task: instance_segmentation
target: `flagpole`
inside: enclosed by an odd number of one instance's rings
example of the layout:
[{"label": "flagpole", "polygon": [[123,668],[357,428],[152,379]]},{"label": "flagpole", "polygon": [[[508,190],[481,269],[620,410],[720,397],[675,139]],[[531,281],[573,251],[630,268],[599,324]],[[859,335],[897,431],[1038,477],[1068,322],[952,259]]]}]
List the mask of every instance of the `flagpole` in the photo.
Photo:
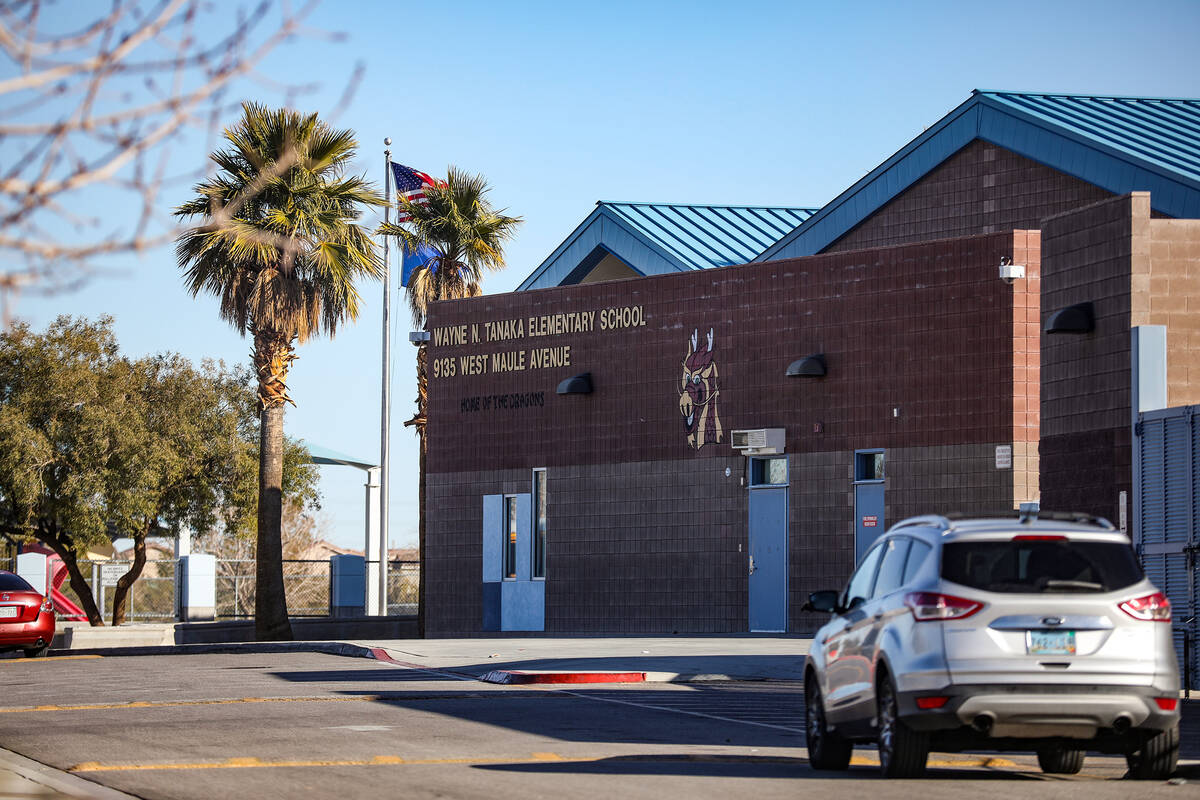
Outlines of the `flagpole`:
[{"label": "flagpole", "polygon": [[[390,305],[391,281],[389,237],[384,236],[384,259],[382,329],[382,362],[380,489],[380,515],[378,551],[378,569],[373,576],[378,581],[375,587],[375,607],[367,610],[367,614],[387,616],[387,568],[389,521],[390,470],[389,466],[391,369],[390,356]],[[385,173],[385,224],[390,223],[391,187],[391,155],[390,146],[392,141],[390,137],[384,139]]]}]

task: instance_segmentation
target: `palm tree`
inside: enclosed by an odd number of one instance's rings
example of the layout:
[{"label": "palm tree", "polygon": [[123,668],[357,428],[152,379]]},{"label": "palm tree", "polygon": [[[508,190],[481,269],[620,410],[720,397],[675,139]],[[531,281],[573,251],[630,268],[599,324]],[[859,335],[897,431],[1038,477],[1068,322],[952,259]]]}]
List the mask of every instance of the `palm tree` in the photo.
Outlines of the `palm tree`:
[{"label": "palm tree", "polygon": [[[409,215],[408,228],[386,223],[379,228],[379,233],[396,237],[405,253],[417,253],[421,247],[433,248],[434,255],[410,274],[407,286],[407,297],[415,327],[423,329],[429,307],[434,301],[478,296],[485,270],[498,270],[504,267],[503,244],[512,237],[522,220],[493,209],[486,197],[488,187],[485,178],[450,167],[446,182],[424,187],[425,204],[417,204],[402,196],[398,201],[400,208]],[[417,354],[418,412],[404,425],[414,427],[419,439],[419,514],[418,527],[419,567],[418,625],[420,637],[425,635],[426,603],[426,458],[427,380],[425,347],[420,347]]]},{"label": "palm tree", "polygon": [[358,147],[352,131],[331,129],[315,115],[245,103],[241,120],[223,134],[228,146],[210,155],[218,171],[194,187],[195,197],[175,210],[179,218],[203,218],[203,224],[183,232],[177,240],[177,259],[193,298],[203,292],[219,297],[221,318],[254,339],[253,360],[257,375],[260,416],[260,450],[255,613],[256,635],[259,640],[291,639],[283,580],[281,538],[284,403],[292,402],[285,387],[288,371],[295,358],[295,345],[322,333],[333,336],[341,323],[357,319],[362,303],[354,284],[361,278],[380,279],[384,270],[370,235],[355,223],[361,208],[386,202],[364,178],[344,174]]}]

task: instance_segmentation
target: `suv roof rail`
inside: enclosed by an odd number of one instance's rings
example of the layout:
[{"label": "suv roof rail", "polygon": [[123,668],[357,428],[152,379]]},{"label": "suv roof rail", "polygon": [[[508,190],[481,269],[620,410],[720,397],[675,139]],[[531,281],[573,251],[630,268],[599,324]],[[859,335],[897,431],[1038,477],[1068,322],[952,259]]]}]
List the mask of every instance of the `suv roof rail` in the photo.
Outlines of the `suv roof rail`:
[{"label": "suv roof rail", "polygon": [[1110,530],[1115,530],[1115,526],[1106,518],[1083,512],[1049,512],[1043,511],[1034,515],[1034,519],[1043,519],[1091,524]]},{"label": "suv roof rail", "polygon": [[907,527],[929,525],[944,530],[949,529],[952,524],[951,520],[946,516],[940,515],[923,515],[905,519],[894,525],[893,530]]},{"label": "suv roof rail", "polygon": [[961,512],[953,512],[946,515],[947,519],[956,521],[974,519],[1016,519],[1026,524],[1039,520],[1070,522],[1095,525],[1110,530],[1116,530],[1115,526],[1106,518],[1082,512],[1043,511],[1035,507],[1001,511],[970,514]]}]

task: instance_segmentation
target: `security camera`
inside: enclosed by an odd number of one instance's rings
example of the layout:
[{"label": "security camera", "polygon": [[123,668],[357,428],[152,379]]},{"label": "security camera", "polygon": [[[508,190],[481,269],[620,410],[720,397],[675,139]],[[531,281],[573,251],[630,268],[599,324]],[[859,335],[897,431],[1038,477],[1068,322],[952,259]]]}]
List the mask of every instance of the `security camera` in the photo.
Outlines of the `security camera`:
[{"label": "security camera", "polygon": [[1018,279],[1025,277],[1025,267],[1022,265],[1013,264],[1007,256],[1001,258],[999,270],[999,277],[1005,284],[1012,285]]}]

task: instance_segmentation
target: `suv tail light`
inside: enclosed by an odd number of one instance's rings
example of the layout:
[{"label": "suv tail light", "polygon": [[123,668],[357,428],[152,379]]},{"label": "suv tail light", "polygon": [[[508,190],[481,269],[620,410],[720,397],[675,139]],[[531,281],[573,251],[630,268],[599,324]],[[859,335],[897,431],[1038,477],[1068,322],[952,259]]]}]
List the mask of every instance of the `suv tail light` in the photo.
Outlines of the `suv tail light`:
[{"label": "suv tail light", "polygon": [[983,603],[959,597],[937,593],[925,592],[915,592],[905,595],[905,605],[911,610],[916,621],[961,619],[971,616],[984,607]]},{"label": "suv tail light", "polygon": [[1178,697],[1158,697],[1154,698],[1157,705],[1162,711],[1175,711],[1178,706]]},{"label": "suv tail light", "polygon": [[1160,592],[1156,592],[1152,594],[1127,600],[1118,604],[1119,608],[1133,618],[1145,621],[1170,622],[1172,618],[1171,613],[1171,604],[1167,597]]}]

